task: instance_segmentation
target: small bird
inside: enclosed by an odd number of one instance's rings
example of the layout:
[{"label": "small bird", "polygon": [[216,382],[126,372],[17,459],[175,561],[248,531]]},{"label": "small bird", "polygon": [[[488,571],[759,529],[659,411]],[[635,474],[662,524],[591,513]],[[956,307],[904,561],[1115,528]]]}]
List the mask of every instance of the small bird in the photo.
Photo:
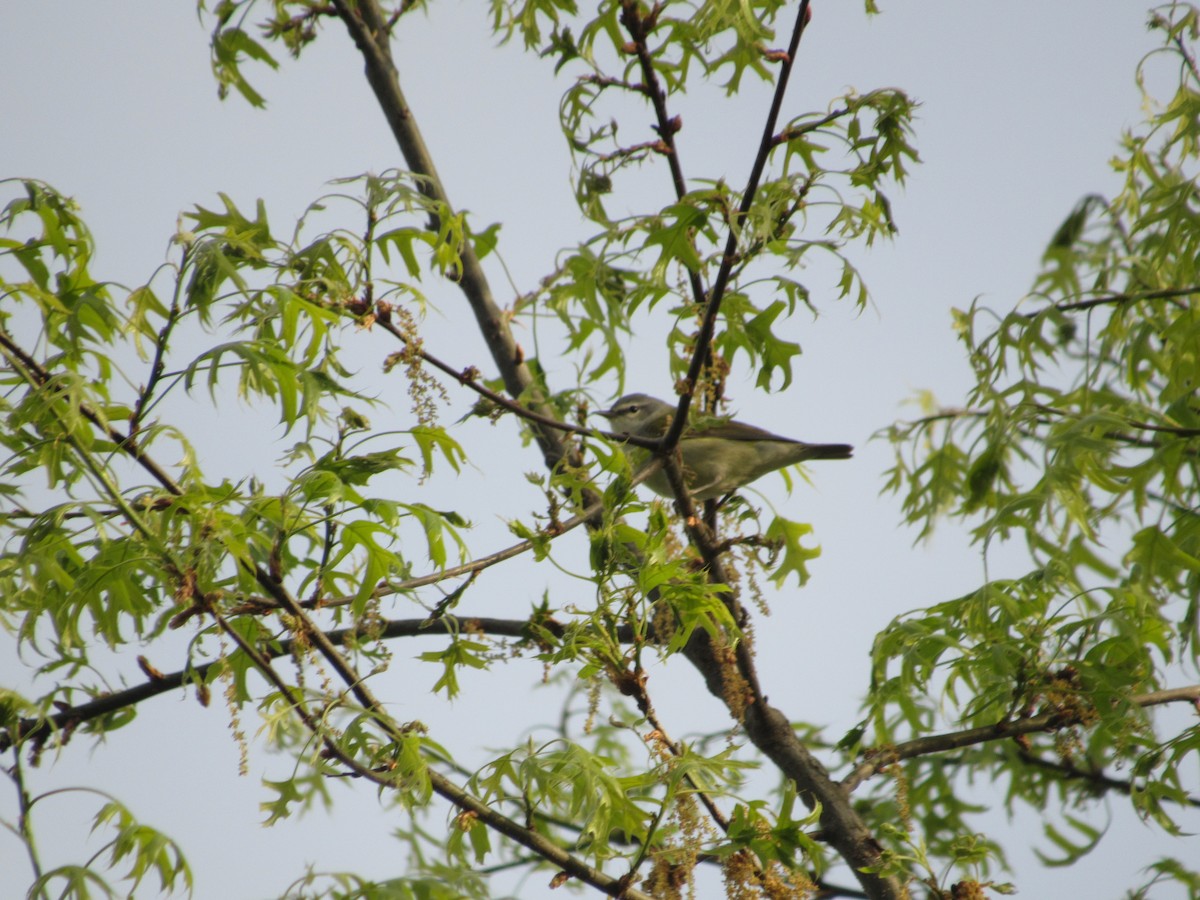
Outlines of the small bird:
[{"label": "small bird", "polygon": [[[810,444],[776,435],[758,427],[732,420],[717,420],[684,431],[679,444],[685,481],[694,499],[702,501],[722,497],[772,471],[811,459],[846,459],[851,457],[853,448],[846,444]],[[644,394],[629,394],[619,399],[611,409],[597,413],[610,420],[612,432],[651,439],[664,435],[676,411],[676,406]],[[660,470],[649,477],[645,483],[655,492],[666,497],[673,496],[666,473]]]}]

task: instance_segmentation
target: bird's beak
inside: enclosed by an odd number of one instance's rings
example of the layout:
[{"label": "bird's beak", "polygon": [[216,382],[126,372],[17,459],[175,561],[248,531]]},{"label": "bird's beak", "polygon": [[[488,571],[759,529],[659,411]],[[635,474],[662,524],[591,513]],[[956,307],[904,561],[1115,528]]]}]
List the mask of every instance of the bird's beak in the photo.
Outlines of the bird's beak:
[{"label": "bird's beak", "polygon": [[594,414],[608,419],[612,419],[615,414],[613,410],[605,410],[601,411],[596,411]]}]

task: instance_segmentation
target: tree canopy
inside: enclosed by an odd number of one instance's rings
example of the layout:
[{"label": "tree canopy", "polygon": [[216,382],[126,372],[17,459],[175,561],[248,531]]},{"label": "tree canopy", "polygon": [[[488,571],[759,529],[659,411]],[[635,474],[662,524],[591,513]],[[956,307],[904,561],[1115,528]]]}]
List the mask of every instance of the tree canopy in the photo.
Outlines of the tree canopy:
[{"label": "tree canopy", "polygon": [[[973,381],[965,397],[922,396],[919,418],[877,425],[895,455],[884,481],[919,541],[939,526],[964,528],[986,563],[995,547],[1021,562],[957,597],[936,597],[860,639],[865,668],[849,731],[811,720],[795,687],[766,680],[758,653],[771,607],[804,596],[820,552],[814,527],[752,491],[697,503],[677,451],[689,418],[731,415],[727,389],[741,377],[781,404],[807,389],[797,367],[805,324],[836,302],[867,308],[871,297],[856,255],[898,231],[890,198],[918,162],[914,100],[898,87],[848,92],[807,113],[789,114],[785,98],[812,39],[810,4],[605,2],[583,13],[564,0],[490,3],[494,35],[535,55],[566,85],[558,112],[584,238],[555,247],[536,280],[504,285],[502,229],[454,202],[403,88],[437,73],[406,70],[392,42],[424,4],[367,0],[226,0],[202,11],[219,91],[261,107],[263,71],[346,33],[375,97],[404,165],[341,179],[282,229],[265,206],[227,196],[184,213],[164,266],[122,284],[92,276],[96,247],[84,211],[58,187],[32,177],[0,181],[0,442],[0,617],[31,681],[0,689],[0,738],[12,787],[3,818],[26,853],[30,897],[191,891],[187,849],[116,796],[96,799],[95,830],[112,837],[99,855],[47,866],[38,849],[56,793],[38,789],[40,770],[67,754],[105,753],[104,738],[161,708],[160,695],[195,697],[207,729],[228,730],[243,759],[270,750],[288,765],[259,787],[267,825],[366,791],[388,809],[398,850],[388,877],[315,869],[289,874],[285,897],[497,897],[518,873],[541,885],[623,897],[983,897],[1021,887],[985,812],[1055,809],[1043,832],[1046,864],[1085,866],[1112,818],[1141,818],[1162,835],[1162,852],[1127,896],[1200,895],[1200,873],[1177,842],[1200,804],[1197,651],[1200,623],[1200,281],[1198,8],[1171,2],[1148,14],[1160,45],[1134,73],[1145,99],[1145,122],[1124,134],[1114,161],[1120,192],[1084,196],[1052,235],[1027,296],[975,303],[951,314]],[[687,167],[690,119],[762,88],[768,103],[739,180]],[[411,712],[418,689],[445,705],[522,660],[535,662],[549,691],[523,687],[504,704],[510,731],[437,730]],[[676,388],[674,424],[657,440],[615,435],[595,413],[632,385],[645,334],[661,335],[653,363]],[[504,444],[526,455],[479,496],[455,490],[455,476]],[[661,683],[680,678],[723,710],[715,727]],[[640,485],[660,466],[676,495],[664,502]],[[482,522],[501,516],[509,537],[481,547]],[[208,457],[213,429],[236,450],[232,462]],[[454,322],[454,342],[428,340],[435,317]],[[815,611],[796,653],[823,641]],[[473,405],[459,422],[448,411],[467,394]]]}]

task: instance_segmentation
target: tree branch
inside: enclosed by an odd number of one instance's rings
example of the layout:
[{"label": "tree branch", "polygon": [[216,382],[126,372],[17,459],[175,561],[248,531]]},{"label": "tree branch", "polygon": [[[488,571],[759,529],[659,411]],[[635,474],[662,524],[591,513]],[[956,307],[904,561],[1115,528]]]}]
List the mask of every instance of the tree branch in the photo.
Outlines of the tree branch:
[{"label": "tree branch", "polygon": [[[897,879],[878,874],[882,849],[849,802],[849,793],[831,779],[827,770],[797,738],[785,715],[768,703],[759,686],[749,641],[743,638],[733,647],[717,647],[709,633],[697,629],[683,652],[704,677],[710,693],[724,701],[736,718],[741,720],[751,741],[796,783],[800,797],[811,810],[820,804],[822,829],[831,844],[854,871],[871,898],[901,898],[905,891]],[[752,205],[774,141],[776,125],[799,42],[809,18],[809,0],[802,0],[756,155],[736,217],[729,230],[722,259],[710,296],[704,297],[697,273],[688,272],[697,301],[707,304],[676,414],[658,449],[690,538],[705,560],[711,581],[730,584],[721,566],[715,537],[696,513],[676,461],[671,454],[686,427],[688,407],[708,354],[723,296],[737,257],[738,227]],[[659,134],[673,150],[668,156],[678,197],[687,192],[672,139],[680,124],[669,117],[645,39],[656,13],[641,17],[633,0],[623,0],[621,23],[631,33],[648,93],[655,105]],[[732,698],[729,671],[731,651],[735,668],[749,696]],[[743,624],[747,616],[735,599],[726,601],[736,622]]]},{"label": "tree branch", "polygon": [[[1133,781],[1113,778],[1100,769],[1083,768],[1062,760],[1049,760],[1023,750],[1018,753],[1019,758],[1029,765],[1055,772],[1067,779],[1084,781],[1101,793],[1114,790],[1127,795],[1131,794],[1134,788]],[[1178,803],[1200,808],[1200,797],[1185,795]],[[1167,795],[1163,799],[1172,800]]]},{"label": "tree branch", "polygon": [[[410,170],[421,177],[419,181],[421,191],[448,211],[454,210],[400,85],[398,73],[392,58],[389,41],[389,24],[376,0],[333,0],[333,5],[364,59],[366,76]],[[472,310],[508,393],[524,402],[536,413],[553,419],[542,392],[524,361],[524,353],[514,340],[506,318],[496,303],[478,256],[468,240],[461,249],[461,270],[457,282]],[[547,466],[552,470],[573,453],[555,430],[540,423],[534,425],[533,430]],[[432,231],[438,232],[440,223],[436,214],[432,214]]]},{"label": "tree branch", "polygon": [[[166,674],[159,673],[142,657],[138,657],[142,669],[147,675],[147,681],[74,706],[59,705],[58,711],[51,716],[21,718],[9,729],[0,729],[0,753],[19,742],[31,742],[39,748],[56,733],[64,733],[63,745],[80,725],[135,706],[143,701],[185,686],[189,683],[207,681],[210,670],[221,661],[207,663]],[[447,616],[431,621],[428,617],[387,620],[379,629],[370,631],[369,638],[382,640],[412,637],[433,637],[441,634],[474,633],[536,641],[533,628],[543,629],[558,639],[566,634],[567,626],[554,618],[506,619],[478,616]],[[291,655],[297,647],[294,639],[283,639],[258,652],[267,660]],[[339,644],[365,635],[362,628],[352,626],[323,632],[330,643]],[[616,629],[616,639],[622,643],[631,643],[636,639],[631,626],[623,625]]]},{"label": "tree branch", "polygon": [[[663,439],[663,447],[670,448],[678,442],[686,425],[688,408],[708,353],[721,303],[737,256],[738,228],[752,206],[773,142],[776,125],[802,34],[810,18],[809,0],[801,0],[787,52],[781,59],[779,76],[754,162],[733,224],[729,229],[721,262],[709,296],[696,341],[696,347],[687,373],[675,418]],[[705,302],[699,294],[696,302]]]},{"label": "tree branch", "polygon": [[[170,475],[144,452],[141,445],[131,433],[122,433],[108,423],[106,419],[88,404],[80,402],[77,407],[80,414],[108,437],[118,447],[130,456],[161,485],[172,494],[179,495],[183,492]],[[23,350],[7,332],[0,328],[0,348],[9,359],[10,364],[20,372],[27,382],[40,388],[58,392],[51,384],[52,378],[49,371]]]},{"label": "tree branch", "polygon": [[[482,397],[526,420],[553,430],[592,437],[598,436],[650,449],[658,448],[661,442],[657,439],[651,439],[625,433],[617,433],[575,425],[550,415],[538,412],[490,389],[479,381],[480,373],[473,367],[458,369],[419,347],[416,351],[422,360],[429,363]],[[406,345],[410,345],[409,338],[392,323],[377,317],[376,323]]]},{"label": "tree branch", "polygon": [[[985,726],[919,738],[891,746],[883,746],[866,750],[863,759],[840,784],[850,793],[869,778],[885,770],[896,762],[908,759],[973,745],[1040,732],[1052,732],[1081,723],[1081,714],[1055,712],[1003,721]],[[1200,684],[1132,696],[1126,701],[1142,708],[1174,702],[1189,702],[1200,705]]]},{"label": "tree branch", "polygon": [[849,113],[849,109],[844,107],[835,110],[817,119],[805,122],[797,126],[785,129],[773,137],[771,142],[773,147],[784,144],[795,138],[815,131],[838,120]]},{"label": "tree branch", "polygon": [[[638,900],[654,900],[649,895],[632,888],[626,879],[615,879],[593,868],[564,850],[549,839],[503,815],[459,787],[448,778],[430,767],[424,769],[433,791],[461,810],[469,813],[492,829],[534,852],[563,871],[610,896]],[[310,732],[320,740],[330,755],[356,774],[388,790],[396,790],[396,784],[383,772],[378,772],[360,763],[344,751],[304,705],[297,694],[273,668],[268,660],[217,612],[212,607],[210,598],[205,603],[221,628],[253,661],[255,666],[291,705]],[[375,714],[373,721],[388,738],[401,741],[405,736],[365,687],[358,677],[346,683],[353,694],[370,702],[366,709]],[[323,651],[323,655],[338,669],[338,663]]]},{"label": "tree branch", "polygon": [[[465,575],[472,575],[533,549],[537,541],[529,539],[471,561],[433,573],[397,582],[380,584],[370,595],[373,600],[434,584]],[[564,522],[555,522],[543,529],[542,538],[552,541],[584,524],[589,524],[605,507],[604,502],[598,502]],[[300,602],[302,607],[309,610],[329,608],[348,605],[355,600],[355,596],[319,597]],[[273,599],[265,597],[247,598],[241,607],[235,608],[234,613],[250,612],[255,613],[270,611],[279,608]],[[630,482],[630,488],[635,487],[648,479],[662,468],[662,460],[652,459],[635,473]]]},{"label": "tree branch", "polygon": [[1200,285],[1186,287],[1139,292],[1110,294],[1085,300],[1057,303],[1041,309],[1021,314],[1023,318],[1034,319],[1051,310],[1062,312],[1072,312],[1088,310],[1105,305],[1124,305],[1148,300],[1171,299],[1190,296],[1200,293]]},{"label": "tree branch", "polygon": [[[631,45],[642,72],[644,88],[642,92],[650,101],[655,113],[656,123],[654,130],[658,133],[669,168],[676,197],[680,201],[687,195],[687,186],[674,136],[682,127],[682,119],[670,116],[666,103],[666,92],[661,85],[648,44],[649,34],[654,30],[660,9],[656,6],[643,14],[638,0],[621,0],[620,22],[632,39]],[[687,273],[695,304],[705,303],[706,292],[699,270],[688,267]],[[674,444],[664,443],[667,448]],[[708,354],[706,349],[700,356]]]}]

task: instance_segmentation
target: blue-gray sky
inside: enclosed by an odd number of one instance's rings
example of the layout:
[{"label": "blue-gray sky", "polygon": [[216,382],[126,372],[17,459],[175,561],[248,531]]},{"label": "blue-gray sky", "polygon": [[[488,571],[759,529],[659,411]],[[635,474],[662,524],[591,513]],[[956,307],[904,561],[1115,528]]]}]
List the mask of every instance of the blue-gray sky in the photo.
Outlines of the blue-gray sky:
[{"label": "blue-gray sky", "polygon": [[[788,331],[804,348],[792,393],[769,396],[753,392],[751,378],[730,385],[741,416],[804,439],[853,442],[858,448],[853,464],[812,466],[813,483],[785,498],[778,478],[760,486],[789,516],[813,522],[824,551],[808,587],[774,599],[772,618],[759,628],[759,661],[770,698],[795,718],[827,724],[834,739],[857,719],[872,635],[895,615],[969,590],[983,581],[983,557],[950,525],[916,548],[893,499],[877,496],[891,452],[870,435],[915,410],[905,404],[918,389],[931,389],[947,404],[960,400],[969,374],[950,326],[950,310],[980,298],[1007,309],[1027,291],[1046,241],[1080,196],[1114,191],[1119,183],[1109,165],[1121,131],[1142,118],[1133,69],[1153,44],[1141,5],[1123,0],[993,3],[895,1],[870,20],[855,2],[816,3],[784,114],[820,108],[849,88],[901,87],[920,101],[915,140],[924,162],[892,197],[901,232],[891,244],[849,251],[872,289],[873,306],[863,314],[818,294],[819,321],[800,314]],[[262,197],[280,234],[335,178],[402,165],[346,36],[330,26],[303,60],[253,74],[269,108],[216,100],[205,33],[189,3],[9,4],[0,13],[0,51],[9,85],[0,95],[0,176],[40,177],[78,200],[99,242],[94,275],[131,285],[144,281],[166,259],[179,213],[225,192],[248,210]],[[198,896],[258,897],[280,892],[306,865],[387,877],[398,854],[386,835],[392,815],[359,785],[334,786],[338,808],[262,830],[258,777],[283,777],[287,761],[255,750],[249,778],[240,779],[219,704],[204,712],[190,699],[160,698],[138,721],[93,750],[79,739],[35,773],[37,789],[83,783],[108,789],[181,841],[198,873]],[[496,48],[481,4],[452,1],[410,18],[395,47],[402,80],[454,202],[503,227],[500,249],[519,291],[552,269],[555,250],[589,232],[571,203],[567,154],[555,117],[565,82],[550,78],[550,66],[512,46]],[[399,644],[393,670],[375,688],[405,718],[421,718],[437,740],[477,762],[479,745],[501,746],[520,728],[555,720],[555,700],[539,712],[538,666],[466,678],[464,699],[450,707],[427,694],[438,674],[415,663],[416,649]],[[470,537],[472,553],[482,554],[510,542],[502,520],[539,508],[536,491],[505,473],[540,468],[507,426],[468,425],[458,433],[474,464],[459,479],[430,486],[441,505],[461,508],[480,526]],[[1025,848],[1039,835],[1036,816],[1021,816],[1007,829],[1023,896],[1116,896],[1151,855],[1184,850],[1139,824],[1119,798],[1108,803],[1115,825],[1107,847],[1068,872],[1038,870]],[[768,97],[764,87],[727,102],[704,95],[687,105],[679,145],[690,172],[742,183]],[[489,574],[463,608],[470,613],[520,614],[551,583],[559,600],[591,601],[588,585],[572,585],[541,571]],[[450,285],[425,282],[436,309],[426,327],[427,348],[458,365],[488,368],[486,355]],[[245,426],[257,428],[264,470],[279,452],[272,417],[233,407],[210,421],[206,460],[216,471],[236,471],[244,460]],[[655,674],[651,688],[664,711],[695,697],[696,717],[674,722],[678,733],[722,728],[724,711],[704,696],[693,670],[677,661]],[[65,861],[75,838],[83,842],[94,797],[48,800],[41,819],[47,856]],[[631,386],[660,395],[671,391],[661,346],[645,336],[635,340]],[[24,858],[16,842],[0,834],[0,872],[23,872]],[[1020,569],[1020,555],[993,548],[989,573]],[[363,368],[377,370],[385,345],[364,338]],[[400,416],[408,409],[399,383],[378,380]],[[495,266],[490,272],[501,303],[514,293]],[[136,679],[132,646],[112,666]],[[511,697],[529,698],[527,720],[515,714]],[[622,137],[633,142],[639,121],[623,122]],[[544,896],[539,882],[521,887],[521,896]],[[12,818],[11,795],[0,806]]]}]

